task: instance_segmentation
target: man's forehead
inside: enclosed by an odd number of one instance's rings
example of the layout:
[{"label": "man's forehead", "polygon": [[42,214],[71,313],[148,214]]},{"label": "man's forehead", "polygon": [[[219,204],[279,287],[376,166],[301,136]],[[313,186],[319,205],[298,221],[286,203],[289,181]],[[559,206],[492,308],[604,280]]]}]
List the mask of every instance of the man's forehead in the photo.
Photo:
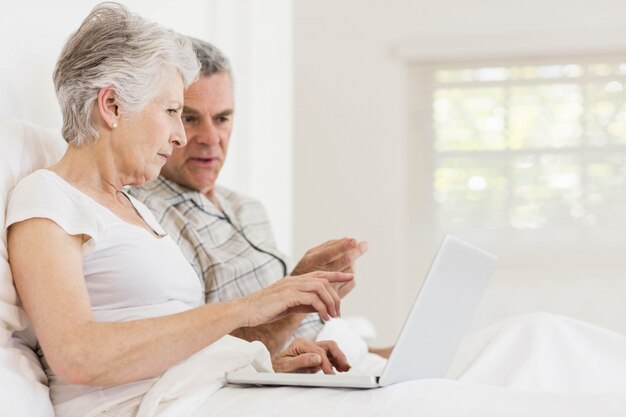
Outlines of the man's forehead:
[{"label": "man's forehead", "polygon": [[218,91],[222,93],[233,93],[233,88],[230,76],[228,73],[220,72],[210,76],[202,75],[194,82],[185,89],[185,96],[190,95],[200,95],[212,92]]},{"label": "man's forehead", "polygon": [[185,108],[188,112],[202,113],[209,110],[221,112],[230,109],[232,112],[233,104],[233,96],[232,85],[229,74],[221,72],[210,76],[202,76],[188,87],[184,92]]}]

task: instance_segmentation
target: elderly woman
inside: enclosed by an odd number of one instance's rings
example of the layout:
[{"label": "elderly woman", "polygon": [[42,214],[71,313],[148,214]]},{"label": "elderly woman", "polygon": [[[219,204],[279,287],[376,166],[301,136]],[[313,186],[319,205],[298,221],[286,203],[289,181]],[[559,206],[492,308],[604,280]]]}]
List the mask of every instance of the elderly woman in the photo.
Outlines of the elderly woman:
[{"label": "elderly woman", "polygon": [[[324,320],[340,315],[340,300],[334,286],[351,281],[352,274],[318,272],[290,278],[241,300],[204,306],[201,282],[174,242],[166,235],[147,208],[124,192],[123,186],[141,184],[156,177],[174,148],[187,144],[181,118],[184,88],[196,77],[199,66],[190,42],[183,36],[146,21],[117,4],[109,3],[97,6],[68,41],[55,67],[54,82],[63,114],[63,135],[69,145],[64,157],[52,167],[34,172],[19,183],[12,193],[7,219],[10,260],[16,287],[34,327],[41,348],[42,360],[50,381],[51,394],[58,416],[79,416],[143,394],[164,371],[215,342],[237,328],[262,324],[295,312],[318,312]],[[276,359],[304,356],[303,369],[346,370],[348,366],[342,353],[332,344],[317,345],[300,341]]]}]

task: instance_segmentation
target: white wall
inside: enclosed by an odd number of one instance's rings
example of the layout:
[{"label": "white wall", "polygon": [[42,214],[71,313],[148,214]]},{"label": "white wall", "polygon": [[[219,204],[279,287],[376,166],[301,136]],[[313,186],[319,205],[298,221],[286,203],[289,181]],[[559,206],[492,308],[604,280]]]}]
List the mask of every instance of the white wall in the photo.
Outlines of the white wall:
[{"label": "white wall", "polygon": [[[268,209],[279,246],[289,253],[292,248],[292,172],[291,129],[292,87],[291,2],[287,0],[267,0],[262,3],[251,0],[184,0],[176,2],[161,0],[127,0],[121,2],[134,12],[185,34],[208,40],[223,49],[232,62],[236,84],[236,122],[227,163],[220,177],[220,183],[261,199]],[[0,116],[18,118],[52,128],[61,127],[61,118],[52,83],[52,72],[57,58],[66,40],[98,1],[60,0],[49,2],[29,0],[22,1],[0,0]]]},{"label": "white wall", "polygon": [[[296,3],[294,20],[295,40],[295,247],[298,254],[314,244],[336,236],[349,235],[370,241],[370,251],[358,266],[358,287],[346,302],[344,313],[366,314],[373,319],[380,332],[379,344],[393,341],[431,259],[439,236],[432,236],[431,225],[423,223],[415,209],[421,186],[414,176],[427,156],[412,154],[416,134],[409,95],[408,62],[455,56],[478,59],[492,50],[516,52],[551,51],[545,44],[575,52],[579,46],[584,53],[616,48],[626,52],[626,2],[611,0],[549,0],[443,0],[439,1],[383,0],[360,1],[356,0],[301,0]],[[565,272],[549,279],[537,278],[541,271],[524,268],[497,272],[476,319],[476,327],[505,315],[540,310],[546,310],[570,314],[626,332],[626,312],[621,301],[626,295],[625,274],[618,269],[602,270],[590,265],[570,276]]]}]

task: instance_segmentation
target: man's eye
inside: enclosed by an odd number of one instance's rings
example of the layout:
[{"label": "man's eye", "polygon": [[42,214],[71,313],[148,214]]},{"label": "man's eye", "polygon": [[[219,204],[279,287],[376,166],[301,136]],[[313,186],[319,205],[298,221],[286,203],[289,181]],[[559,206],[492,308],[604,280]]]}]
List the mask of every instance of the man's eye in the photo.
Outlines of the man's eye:
[{"label": "man's eye", "polygon": [[187,115],[182,114],[181,118],[184,123],[191,123],[195,121],[197,119],[193,116]]},{"label": "man's eye", "polygon": [[227,116],[222,116],[217,119],[217,122],[221,124],[221,123],[225,123],[229,121],[231,119]]}]

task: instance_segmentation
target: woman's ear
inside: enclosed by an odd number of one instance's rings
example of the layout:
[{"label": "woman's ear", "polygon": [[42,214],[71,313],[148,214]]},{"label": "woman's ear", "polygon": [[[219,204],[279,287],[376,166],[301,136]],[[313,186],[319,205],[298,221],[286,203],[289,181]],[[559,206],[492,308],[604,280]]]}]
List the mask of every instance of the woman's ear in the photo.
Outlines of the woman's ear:
[{"label": "woman's ear", "polygon": [[99,114],[104,125],[112,129],[116,128],[118,124],[119,114],[119,108],[117,104],[115,91],[110,87],[105,87],[100,89],[97,100],[98,115]]}]

